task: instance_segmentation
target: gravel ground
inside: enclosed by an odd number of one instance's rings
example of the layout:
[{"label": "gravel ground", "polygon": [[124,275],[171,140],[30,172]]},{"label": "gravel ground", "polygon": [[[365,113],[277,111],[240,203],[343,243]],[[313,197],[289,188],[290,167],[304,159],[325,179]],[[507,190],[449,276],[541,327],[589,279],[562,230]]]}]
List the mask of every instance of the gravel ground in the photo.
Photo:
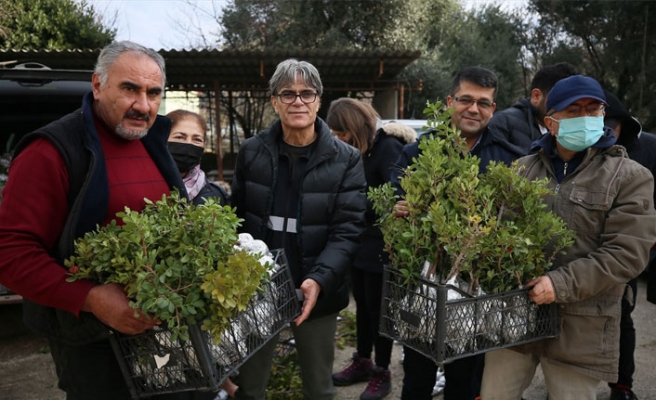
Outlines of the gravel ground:
[{"label": "gravel ground", "polygon": [[[47,349],[47,342],[42,339],[27,332],[20,322],[20,305],[6,305],[0,307],[0,400],[65,400],[64,394],[56,388],[56,378],[53,365]],[[646,302],[645,297],[645,281],[640,279],[637,305],[633,315],[637,331],[636,368],[634,390],[640,400],[656,400],[656,382],[653,377],[656,366],[656,305]],[[386,399],[400,399],[403,370],[400,362],[402,350],[400,345],[394,345],[391,369],[393,382],[393,391]],[[542,377],[538,372],[531,387],[524,394],[525,400],[547,400],[547,394]],[[348,387],[337,388],[337,400],[357,400],[366,386],[365,382]],[[337,349],[334,370],[338,371],[347,365],[354,348]],[[609,390],[605,384],[599,384],[598,400],[609,400]],[[442,400],[442,395],[437,395],[434,400]]]}]

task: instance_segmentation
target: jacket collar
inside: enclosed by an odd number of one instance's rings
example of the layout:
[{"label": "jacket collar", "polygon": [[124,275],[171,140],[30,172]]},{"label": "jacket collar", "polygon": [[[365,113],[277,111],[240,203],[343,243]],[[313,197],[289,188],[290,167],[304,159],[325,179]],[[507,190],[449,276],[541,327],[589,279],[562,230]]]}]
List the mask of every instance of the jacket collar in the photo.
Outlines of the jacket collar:
[{"label": "jacket collar", "polygon": [[[331,157],[337,154],[336,143],[337,139],[333,137],[332,133],[327,125],[321,118],[317,117],[314,125],[317,135],[315,151],[313,159],[318,162],[326,158]],[[277,145],[282,139],[282,125],[280,120],[278,119],[262,134],[257,136],[260,140],[268,146],[273,153],[277,153]],[[316,163],[311,161],[313,166]]]}]

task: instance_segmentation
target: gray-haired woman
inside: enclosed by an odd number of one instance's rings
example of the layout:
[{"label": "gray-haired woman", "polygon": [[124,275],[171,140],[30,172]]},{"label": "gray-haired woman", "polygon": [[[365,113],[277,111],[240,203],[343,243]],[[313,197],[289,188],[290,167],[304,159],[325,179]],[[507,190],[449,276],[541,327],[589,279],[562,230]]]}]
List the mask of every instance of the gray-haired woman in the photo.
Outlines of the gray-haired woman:
[{"label": "gray-haired woman", "polygon": [[[285,248],[294,282],[304,293],[302,313],[291,323],[302,373],[304,398],[316,400],[332,400],[335,394],[332,379],[337,313],[348,305],[348,271],[351,260],[358,247],[359,238],[365,227],[364,216],[366,206],[365,181],[360,152],[334,138],[328,127],[317,115],[323,88],[318,71],[311,63],[290,59],[280,63],[270,80],[271,104],[280,118],[259,135],[244,141],[238,154],[232,186],[232,203],[236,208],[238,216],[244,219],[242,230],[266,242],[269,248]],[[249,359],[240,369],[236,399],[264,399],[276,342],[272,340]]]}]

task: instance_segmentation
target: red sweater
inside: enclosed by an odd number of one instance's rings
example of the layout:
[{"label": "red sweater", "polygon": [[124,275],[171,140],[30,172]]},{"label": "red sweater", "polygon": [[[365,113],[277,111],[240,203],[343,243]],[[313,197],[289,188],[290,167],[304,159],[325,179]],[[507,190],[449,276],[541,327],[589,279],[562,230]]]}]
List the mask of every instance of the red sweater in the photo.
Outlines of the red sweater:
[{"label": "red sweater", "polygon": [[[3,199],[0,205],[0,282],[13,291],[42,305],[62,309],[78,315],[86,297],[93,284],[87,281],[66,282],[67,272],[48,253],[55,245],[62,231],[69,209],[67,201],[68,186],[68,175],[63,158],[52,144],[46,139],[37,139],[26,147],[13,161],[10,168],[9,179],[3,191]],[[160,200],[163,194],[169,194],[169,189],[163,177],[139,140],[128,141],[111,134],[96,124],[107,166],[110,196],[108,209],[103,225],[114,219],[116,212],[123,211],[126,206],[133,210],[142,210],[145,204],[143,199]]]}]

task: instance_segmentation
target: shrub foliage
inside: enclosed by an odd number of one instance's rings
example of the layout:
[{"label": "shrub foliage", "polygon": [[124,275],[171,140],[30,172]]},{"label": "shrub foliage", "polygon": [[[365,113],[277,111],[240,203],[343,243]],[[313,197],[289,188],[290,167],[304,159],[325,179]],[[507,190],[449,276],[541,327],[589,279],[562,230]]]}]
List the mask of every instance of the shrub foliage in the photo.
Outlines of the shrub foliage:
[{"label": "shrub foliage", "polygon": [[545,180],[530,181],[522,177],[517,162],[510,167],[502,163],[491,162],[485,173],[479,174],[479,159],[467,153],[465,142],[459,131],[450,124],[448,111],[443,110],[441,102],[427,105],[425,112],[434,131],[433,135],[419,142],[420,154],[403,172],[400,182],[409,212],[406,218],[395,218],[390,211],[401,198],[390,183],[377,188],[371,188],[368,195],[378,215],[387,250],[390,254],[392,266],[398,268],[407,278],[418,277],[425,262],[429,263],[428,274],[443,283],[458,275],[469,283],[469,292],[474,293],[479,287],[488,292],[501,292],[513,289],[542,274],[550,266],[555,255],[573,242],[573,234],[558,216],[548,210],[543,198],[552,194]]},{"label": "shrub foliage", "polygon": [[128,209],[117,214],[120,224],[115,221],[89,233],[75,242],[76,253],[65,262],[71,274],[70,280],[87,279],[99,283],[116,283],[124,286],[132,307],[153,315],[167,324],[175,338],[187,339],[187,325],[202,322],[202,328],[210,331],[216,343],[229,323],[229,318],[244,310],[268,274],[269,265],[261,265],[258,256],[236,248],[238,239],[237,228],[241,221],[230,207],[220,205],[210,198],[205,204],[197,206],[190,204],[176,192],[155,202],[146,199],[146,207],[141,213]]}]

